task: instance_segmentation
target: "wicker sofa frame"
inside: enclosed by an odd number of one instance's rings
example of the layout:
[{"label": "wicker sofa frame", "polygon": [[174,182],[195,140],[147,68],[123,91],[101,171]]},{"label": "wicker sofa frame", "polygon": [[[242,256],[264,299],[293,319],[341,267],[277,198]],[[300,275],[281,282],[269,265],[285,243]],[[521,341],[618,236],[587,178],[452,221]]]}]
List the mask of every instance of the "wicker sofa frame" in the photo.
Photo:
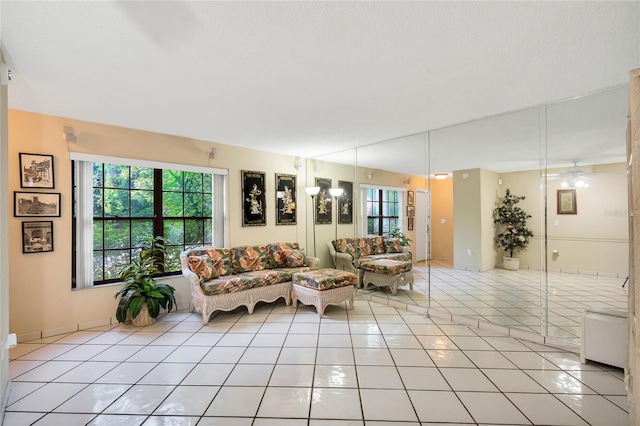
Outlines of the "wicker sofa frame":
[{"label": "wicker sofa frame", "polygon": [[[282,297],[287,305],[291,304],[292,281],[288,281],[279,283],[245,289],[233,292],[225,293],[214,295],[207,295],[203,292],[198,275],[190,270],[188,260],[191,249],[180,253],[181,268],[183,276],[189,280],[191,292],[190,312],[201,312],[204,326],[208,323],[212,314],[216,311],[231,311],[241,306],[246,306],[249,314],[253,313],[255,307],[258,302],[273,302]],[[306,257],[308,266],[304,269],[317,269],[320,262],[318,258],[312,257]],[[214,247],[199,247],[193,250],[210,249]]]}]

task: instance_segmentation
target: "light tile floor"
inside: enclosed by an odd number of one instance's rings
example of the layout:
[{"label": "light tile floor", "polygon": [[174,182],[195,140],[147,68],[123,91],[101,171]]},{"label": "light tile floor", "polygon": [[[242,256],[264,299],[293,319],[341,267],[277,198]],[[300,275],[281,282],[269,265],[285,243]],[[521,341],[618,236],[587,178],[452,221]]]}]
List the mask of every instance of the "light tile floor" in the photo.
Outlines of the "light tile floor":
[{"label": "light tile floor", "polygon": [[217,314],[203,327],[200,314],[172,312],[145,329],[124,325],[106,326],[19,344],[10,351],[9,373],[12,380],[4,422],[5,426],[146,425],[360,426],[477,425],[629,425],[622,370],[594,363],[582,365],[574,353],[511,338],[500,334],[357,299],[353,311],[343,306],[329,306],[322,320],[310,306],[287,307],[283,302],[259,305],[252,316],[243,309]]},{"label": "light tile floor", "polygon": [[[545,281],[541,271],[531,270],[508,271],[501,269],[478,272],[453,269],[452,265],[439,261],[432,261],[430,266],[431,284],[430,290],[431,298],[430,308],[482,321],[553,337],[570,342],[579,343],[581,330],[581,319],[585,309],[605,309],[627,310],[627,286],[622,286],[626,278],[572,273],[548,272],[549,299],[548,326],[543,328],[541,317],[542,294],[541,283]],[[366,290],[359,289],[357,293],[427,307],[427,277],[429,268],[422,263],[413,266],[415,283],[413,291],[406,285],[400,288],[394,297],[388,288],[370,287]]]}]

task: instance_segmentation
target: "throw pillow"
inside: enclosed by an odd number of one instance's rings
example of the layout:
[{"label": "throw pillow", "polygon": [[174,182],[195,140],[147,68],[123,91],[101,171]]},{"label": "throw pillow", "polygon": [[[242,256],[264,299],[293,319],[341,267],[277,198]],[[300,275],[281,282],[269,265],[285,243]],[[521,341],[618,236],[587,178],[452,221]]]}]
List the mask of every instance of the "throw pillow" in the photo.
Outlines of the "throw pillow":
[{"label": "throw pillow", "polygon": [[390,239],[386,240],[386,247],[387,253],[402,253],[402,246],[399,239]]},{"label": "throw pillow", "polygon": [[306,257],[304,253],[300,250],[295,249],[290,251],[287,258],[289,268],[290,267],[299,267],[306,266]]},{"label": "throw pillow", "polygon": [[232,249],[233,255],[232,265],[235,274],[265,269],[266,265],[266,246],[243,246],[241,247],[236,247]]},{"label": "throw pillow", "polygon": [[215,248],[206,250],[206,252],[212,260],[214,266],[219,276],[221,276],[233,274],[232,263],[232,259],[231,249],[227,248]]},{"label": "throw pillow", "polygon": [[207,254],[199,256],[189,256],[188,260],[190,270],[196,274],[199,278],[200,284],[211,280],[219,277],[217,271],[213,265],[211,258]]}]

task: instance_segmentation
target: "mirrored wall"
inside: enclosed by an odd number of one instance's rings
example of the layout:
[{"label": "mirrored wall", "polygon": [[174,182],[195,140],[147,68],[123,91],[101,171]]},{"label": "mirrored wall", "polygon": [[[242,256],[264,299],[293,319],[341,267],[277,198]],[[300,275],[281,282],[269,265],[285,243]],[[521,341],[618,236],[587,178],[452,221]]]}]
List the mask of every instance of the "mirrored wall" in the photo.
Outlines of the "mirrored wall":
[{"label": "mirrored wall", "polygon": [[[463,317],[576,343],[579,339],[581,318],[585,309],[626,309],[627,300],[624,283],[628,273],[628,226],[625,139],[628,87],[623,86],[582,97],[382,142],[308,161],[307,185],[315,185],[317,177],[331,178],[332,186],[349,179],[353,181],[353,223],[348,225],[338,223],[337,227],[316,223],[318,251],[324,266],[333,265],[326,243],[336,238],[359,237],[388,232],[391,225],[397,225],[411,241],[409,248],[412,254],[414,286],[401,285],[395,295],[386,287],[358,289],[359,296],[388,299],[428,308],[430,312]],[[494,211],[503,200],[507,191],[522,198],[517,204],[528,216],[526,225],[533,235],[524,248],[515,254],[519,262],[518,270],[505,270],[504,251],[497,247]],[[386,212],[374,210],[370,201],[378,189],[380,194],[397,193],[397,204]],[[390,218],[377,220],[386,214]]]}]

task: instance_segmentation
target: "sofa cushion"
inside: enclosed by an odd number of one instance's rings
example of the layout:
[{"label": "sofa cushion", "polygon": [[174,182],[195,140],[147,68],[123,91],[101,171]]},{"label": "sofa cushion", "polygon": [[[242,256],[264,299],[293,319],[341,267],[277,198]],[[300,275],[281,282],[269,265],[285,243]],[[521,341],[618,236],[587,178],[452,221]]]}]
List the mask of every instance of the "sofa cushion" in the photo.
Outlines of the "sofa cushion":
[{"label": "sofa cushion", "polygon": [[212,259],[213,265],[217,272],[219,276],[229,275],[233,274],[231,249],[227,248],[214,248],[212,249],[207,249],[206,253]]},{"label": "sofa cushion", "polygon": [[402,253],[403,249],[399,239],[393,238],[391,239],[387,239],[386,242],[386,252],[389,253]]},{"label": "sofa cushion", "polygon": [[306,266],[306,256],[301,250],[297,249],[292,249],[289,253],[287,258],[288,266],[292,268]]},{"label": "sofa cushion", "polygon": [[363,270],[368,271],[379,274],[390,275],[396,275],[410,271],[412,270],[412,265],[410,261],[405,261],[386,259],[380,259],[373,261],[365,261],[361,263],[360,268]]},{"label": "sofa cushion", "polygon": [[374,260],[385,259],[412,262],[412,257],[411,253],[404,252],[402,253],[390,253],[374,255],[364,256],[359,258],[357,262],[358,268],[364,262]]},{"label": "sofa cushion", "polygon": [[200,283],[206,282],[219,277],[211,259],[207,254],[204,254],[199,256],[189,256],[188,260],[190,270],[196,274],[199,278]]},{"label": "sofa cushion", "polygon": [[278,282],[283,282],[292,281],[293,274],[299,272],[305,272],[311,270],[310,267],[304,266],[306,267],[284,268],[277,268],[269,270],[278,274]]},{"label": "sofa cushion", "polygon": [[233,270],[235,274],[252,271],[258,271],[270,268],[267,262],[267,250],[266,246],[259,246],[246,246],[236,247],[231,250],[233,255],[232,262]]},{"label": "sofa cushion", "polygon": [[353,273],[329,268],[324,269],[314,270],[306,272],[296,273],[293,276],[293,282],[294,284],[318,290],[325,290],[350,285],[357,285],[357,275]]},{"label": "sofa cushion", "polygon": [[280,269],[272,269],[246,272],[239,274],[222,276],[216,279],[202,283],[200,287],[202,288],[204,294],[210,296],[241,291],[252,288],[276,284],[291,281],[294,273],[309,270],[306,266],[302,268]]},{"label": "sofa cushion", "polygon": [[289,242],[281,242],[279,243],[272,243],[267,245],[267,260],[271,268],[280,268],[288,266],[288,258],[290,251],[295,249],[299,249],[299,244],[296,242],[287,243]]},{"label": "sofa cushion", "polygon": [[334,247],[337,253],[346,253],[350,255],[354,258],[356,257],[356,243],[354,238],[343,238],[333,241]]}]

